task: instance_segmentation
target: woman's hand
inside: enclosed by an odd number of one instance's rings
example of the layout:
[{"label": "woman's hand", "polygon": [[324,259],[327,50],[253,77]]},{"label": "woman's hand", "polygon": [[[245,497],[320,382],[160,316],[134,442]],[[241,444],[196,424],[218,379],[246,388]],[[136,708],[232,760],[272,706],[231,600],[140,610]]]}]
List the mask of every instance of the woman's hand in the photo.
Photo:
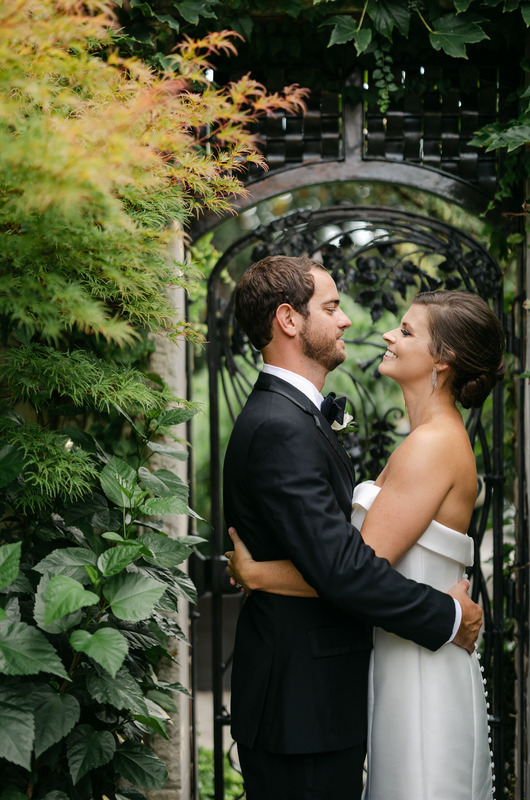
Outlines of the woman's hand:
[{"label": "woman's hand", "polygon": [[256,563],[252,558],[251,554],[236,532],[235,528],[229,527],[228,531],[234,547],[234,551],[226,551],[225,556],[228,560],[227,571],[230,576],[230,583],[240,589],[247,594],[251,594],[252,590],[248,584],[251,575],[252,565]]},{"label": "woman's hand", "polygon": [[233,527],[229,527],[228,531],[234,545],[234,550],[225,552],[228,563],[227,571],[231,578],[230,583],[249,595],[254,591],[262,591],[274,594],[295,597],[313,598],[318,596],[316,591],[305,581],[301,574],[289,560],[255,561]]}]

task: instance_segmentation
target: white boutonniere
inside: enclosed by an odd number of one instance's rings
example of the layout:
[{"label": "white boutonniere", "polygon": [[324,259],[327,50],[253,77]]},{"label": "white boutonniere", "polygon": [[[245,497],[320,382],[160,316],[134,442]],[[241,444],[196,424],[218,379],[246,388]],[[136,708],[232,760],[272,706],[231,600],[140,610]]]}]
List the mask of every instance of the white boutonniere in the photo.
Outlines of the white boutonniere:
[{"label": "white boutonniere", "polygon": [[352,416],[348,413],[344,411],[343,422],[334,421],[331,425],[332,430],[339,434],[343,435],[349,433],[353,432],[357,426]]}]

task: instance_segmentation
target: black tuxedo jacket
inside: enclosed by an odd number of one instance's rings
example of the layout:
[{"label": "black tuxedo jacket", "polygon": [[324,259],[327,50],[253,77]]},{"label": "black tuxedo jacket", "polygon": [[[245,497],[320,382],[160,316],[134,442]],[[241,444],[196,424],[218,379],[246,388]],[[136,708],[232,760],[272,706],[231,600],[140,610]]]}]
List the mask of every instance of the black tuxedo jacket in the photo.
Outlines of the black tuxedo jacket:
[{"label": "black tuxedo jacket", "polygon": [[363,543],[359,532],[350,523],[354,479],[348,455],[323,415],[304,394],[277,377],[262,373],[236,422],[228,445],[224,468],[224,507],[226,523],[234,526],[256,560],[291,559],[318,594],[319,598],[298,598],[255,592],[245,600],[238,620],[232,675],[232,737],[249,748],[257,741],[263,748],[280,753],[312,753],[343,749],[366,739],[367,676],[373,623],[434,651],[449,639],[456,616],[452,597],[402,577]]}]

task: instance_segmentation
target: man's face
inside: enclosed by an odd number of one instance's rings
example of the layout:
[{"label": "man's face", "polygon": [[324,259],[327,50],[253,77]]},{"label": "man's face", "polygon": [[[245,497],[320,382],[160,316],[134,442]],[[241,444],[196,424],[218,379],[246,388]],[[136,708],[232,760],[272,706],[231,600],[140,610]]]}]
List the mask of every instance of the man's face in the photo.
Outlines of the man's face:
[{"label": "man's face", "polygon": [[309,316],[305,319],[300,335],[302,354],[325,368],[329,373],[345,360],[346,356],[344,343],[341,337],[346,329],[351,326],[351,322],[339,306],[339,296],[335,283],[329,274],[321,269],[310,270],[315,282],[315,291],[308,305]]}]

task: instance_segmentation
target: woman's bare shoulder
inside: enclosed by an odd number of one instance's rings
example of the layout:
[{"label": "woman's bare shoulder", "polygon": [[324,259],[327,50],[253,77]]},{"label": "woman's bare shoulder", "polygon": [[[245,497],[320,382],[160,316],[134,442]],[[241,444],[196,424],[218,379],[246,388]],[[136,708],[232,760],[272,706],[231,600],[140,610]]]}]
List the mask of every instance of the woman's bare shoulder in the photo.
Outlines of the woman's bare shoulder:
[{"label": "woman's bare shoulder", "polygon": [[408,435],[392,454],[387,465],[387,471],[392,471],[406,466],[408,471],[419,472],[432,466],[438,468],[444,464],[455,464],[456,459],[473,460],[473,454],[468,436],[464,426],[449,419],[442,423],[435,421],[420,425]]}]

